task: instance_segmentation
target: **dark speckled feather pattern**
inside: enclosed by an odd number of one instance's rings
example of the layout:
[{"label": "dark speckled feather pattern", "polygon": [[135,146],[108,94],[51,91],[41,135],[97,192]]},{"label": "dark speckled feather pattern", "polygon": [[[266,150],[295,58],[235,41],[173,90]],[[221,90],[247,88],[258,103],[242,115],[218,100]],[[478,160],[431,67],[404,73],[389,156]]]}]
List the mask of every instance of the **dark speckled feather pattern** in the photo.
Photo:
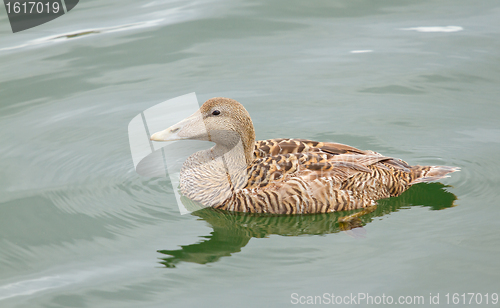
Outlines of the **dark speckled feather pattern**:
[{"label": "dark speckled feather pattern", "polygon": [[[383,156],[373,151],[363,151],[343,144],[322,142],[300,139],[270,139],[256,142],[254,152],[255,160],[247,169],[248,181],[245,187],[231,196],[227,202],[215,207],[221,209],[244,212],[261,212],[279,214],[295,214],[322,213],[363,208],[373,205],[376,200],[399,195],[414,183],[441,178],[457,169],[452,167],[411,166],[401,160]],[[440,170],[430,179],[425,176],[432,170]]]}]

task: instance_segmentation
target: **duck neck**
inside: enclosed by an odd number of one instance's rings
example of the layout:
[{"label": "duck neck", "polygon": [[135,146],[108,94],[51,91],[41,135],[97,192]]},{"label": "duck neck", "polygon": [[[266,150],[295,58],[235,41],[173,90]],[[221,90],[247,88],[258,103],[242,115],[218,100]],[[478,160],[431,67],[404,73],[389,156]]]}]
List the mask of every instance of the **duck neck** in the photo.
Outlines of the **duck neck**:
[{"label": "duck neck", "polygon": [[241,141],[243,148],[245,159],[247,166],[251,165],[255,158],[254,156],[255,140],[255,132],[253,127],[253,123],[251,121],[249,117],[248,119],[249,123],[248,124],[248,129],[240,135]]},{"label": "duck neck", "polygon": [[255,142],[255,138],[254,138],[250,141],[249,141],[243,145],[244,152],[246,164],[247,166],[251,165],[255,158],[254,154]]},{"label": "duck neck", "polygon": [[235,131],[228,131],[216,132],[218,142],[211,140],[217,143],[213,148],[210,149],[213,160],[218,157],[223,157],[227,160],[231,161],[240,168],[241,168],[244,161],[245,167],[251,165],[254,159],[255,135],[252,128],[250,132],[238,133]]}]

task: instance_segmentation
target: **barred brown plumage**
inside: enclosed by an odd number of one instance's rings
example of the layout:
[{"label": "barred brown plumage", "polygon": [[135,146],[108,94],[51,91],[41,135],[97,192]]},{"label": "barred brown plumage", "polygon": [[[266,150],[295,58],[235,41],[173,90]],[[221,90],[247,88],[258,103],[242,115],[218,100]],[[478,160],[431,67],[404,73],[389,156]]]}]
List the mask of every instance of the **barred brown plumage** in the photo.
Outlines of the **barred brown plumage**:
[{"label": "barred brown plumage", "polygon": [[215,146],[208,150],[196,152],[185,161],[181,170],[180,188],[183,195],[203,205],[225,210],[256,213],[291,214],[323,213],[369,207],[375,204],[376,200],[399,195],[413,184],[441,179],[460,168],[444,166],[411,166],[402,160],[384,156],[376,152],[360,150],[350,146],[331,142],[320,142],[302,139],[275,139],[256,141],[253,124],[248,113],[242,105],[234,100],[226,98],[214,98],[205,102],[197,113],[163,131],[153,134],[150,140],[159,141],[167,141],[185,139],[195,139],[215,142]]}]

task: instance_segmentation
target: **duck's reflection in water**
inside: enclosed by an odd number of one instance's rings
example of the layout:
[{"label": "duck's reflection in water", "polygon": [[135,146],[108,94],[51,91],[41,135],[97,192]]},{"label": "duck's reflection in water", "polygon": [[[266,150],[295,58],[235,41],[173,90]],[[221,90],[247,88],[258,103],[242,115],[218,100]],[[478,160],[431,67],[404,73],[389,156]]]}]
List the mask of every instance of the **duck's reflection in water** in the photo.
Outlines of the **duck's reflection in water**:
[{"label": "duck's reflection in water", "polygon": [[361,211],[359,210],[325,214],[297,215],[272,215],[239,213],[217,210],[210,208],[199,210],[191,214],[209,223],[213,229],[210,235],[202,236],[203,241],[182,247],[177,250],[159,250],[160,254],[169,255],[169,257],[162,257],[160,263],[170,268],[181,262],[191,262],[201,264],[216,262],[222,257],[231,255],[238,252],[249,242],[252,237],[263,238],[273,234],[285,236],[316,235],[335,233],[345,231],[350,235],[358,237],[363,235],[361,227],[372,221],[374,217],[380,217],[410,206],[426,206],[434,210],[438,210],[453,207],[457,196],[445,190],[446,186],[440,183],[424,183],[415,185],[398,197],[378,201],[378,205],[375,210],[348,221],[339,223],[339,219]]}]

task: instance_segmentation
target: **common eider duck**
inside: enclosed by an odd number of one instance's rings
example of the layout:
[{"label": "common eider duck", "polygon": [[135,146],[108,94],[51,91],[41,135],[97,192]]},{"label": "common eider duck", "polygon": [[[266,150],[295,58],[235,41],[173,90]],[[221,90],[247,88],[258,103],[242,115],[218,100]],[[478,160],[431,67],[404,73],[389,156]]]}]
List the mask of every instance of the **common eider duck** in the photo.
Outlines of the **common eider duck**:
[{"label": "common eider duck", "polygon": [[254,128],[250,115],[242,105],[233,99],[218,97],[207,100],[196,113],[176,124],[152,135],[150,139],[154,141],[170,141],[187,139],[206,140],[216,143],[212,148],[194,153],[183,164],[180,174],[180,189],[182,194],[204,206],[231,211],[258,213],[287,214],[325,213],[373,207],[377,200],[400,195],[413,184],[437,180],[445,177],[449,173],[460,170],[456,167],[442,166],[411,166],[402,160],[384,156],[372,151],[365,151],[343,144],[328,142],[320,142],[302,139],[275,139],[256,141]]}]

